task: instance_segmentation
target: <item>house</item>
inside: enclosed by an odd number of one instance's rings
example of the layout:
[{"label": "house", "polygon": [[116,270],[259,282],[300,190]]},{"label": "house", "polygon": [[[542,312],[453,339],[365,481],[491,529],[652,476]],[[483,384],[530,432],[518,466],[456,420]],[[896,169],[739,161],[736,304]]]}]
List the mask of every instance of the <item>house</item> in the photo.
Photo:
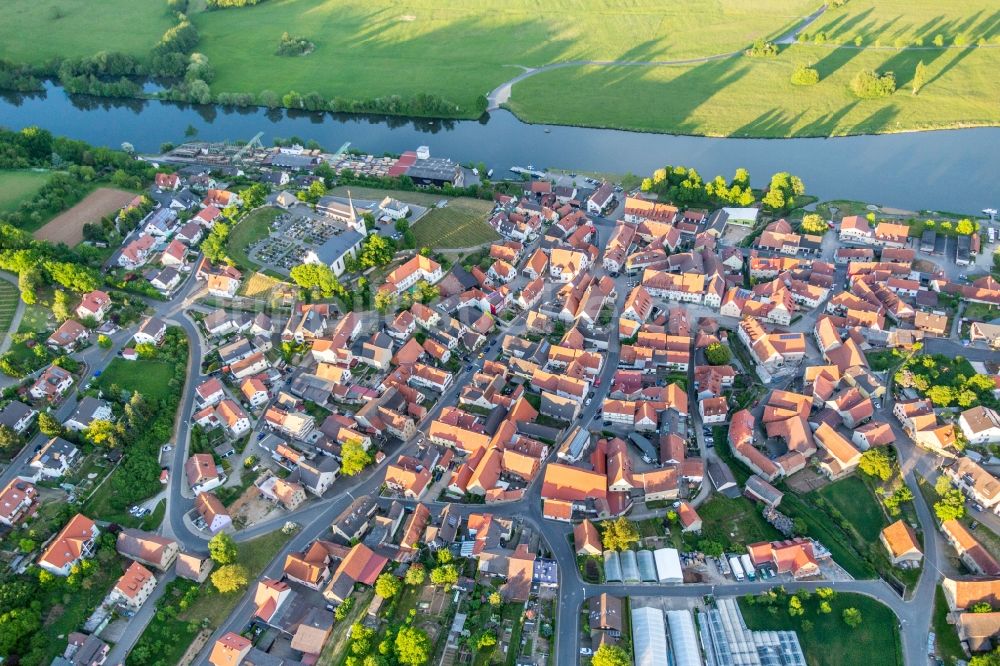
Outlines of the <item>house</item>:
[{"label": "house", "polygon": [[917,311],[914,317],[914,326],[917,330],[922,331],[926,334],[938,337],[946,337],[948,334],[948,319],[946,315],[935,314],[922,311]]},{"label": "house", "polygon": [[151,285],[158,290],[165,293],[169,293],[180,283],[181,277],[177,270],[173,267],[168,266],[159,271],[148,271],[146,275]]},{"label": "house", "polygon": [[111,647],[95,634],[88,635],[80,632],[71,632],[67,638],[67,645],[62,658],[57,657],[52,663],[57,666],[101,666],[105,663]]},{"label": "house", "polygon": [[332,575],[329,582],[323,591],[324,598],[333,603],[341,603],[349,597],[356,584],[372,586],[388,562],[388,558],[377,554],[364,544],[359,543],[353,546]]},{"label": "house", "polygon": [[880,541],[889,553],[890,560],[894,567],[906,563],[919,564],[922,558],[922,554],[917,536],[913,528],[903,520],[900,519],[883,529],[880,533]]},{"label": "house", "polygon": [[328,490],[339,474],[340,465],[335,458],[324,456],[313,460],[300,460],[297,465],[297,479],[299,483],[303,484],[308,491],[320,497]]},{"label": "house", "polygon": [[583,521],[574,526],[574,542],[577,555],[599,555],[603,552],[603,548],[601,539],[597,529],[591,521],[584,519]]},{"label": "house", "polygon": [[384,216],[394,221],[406,218],[410,213],[409,205],[387,196],[379,203],[379,212]]},{"label": "house", "polygon": [[123,528],[118,535],[116,543],[116,548],[119,554],[146,565],[165,571],[172,565],[179,553],[178,542],[152,533],[130,528]]},{"label": "house", "polygon": [[258,488],[263,496],[272,501],[281,504],[287,511],[295,511],[307,498],[305,489],[301,484],[295,483],[273,476],[269,476],[262,482],[257,484]]},{"label": "house", "polygon": [[12,528],[28,515],[37,498],[37,490],[33,484],[28,481],[15,477],[0,492],[0,523]]},{"label": "house", "polygon": [[202,202],[203,207],[212,206],[221,209],[231,206],[242,206],[242,199],[235,193],[227,190],[217,189],[209,189],[205,197]]},{"label": "house", "polygon": [[200,492],[195,499],[194,506],[201,520],[209,531],[213,535],[232,526],[232,521],[231,517],[219,499],[212,492]]},{"label": "house", "polygon": [[159,345],[163,340],[166,333],[167,326],[163,321],[156,317],[148,317],[143,322],[137,331],[134,335],[134,340],[136,344],[141,344],[145,343]]},{"label": "house", "polygon": [[817,576],[820,572],[812,540],[800,537],[778,542],[761,542],[748,545],[747,549],[752,563],[755,567],[770,566],[779,574],[792,574],[795,579]]},{"label": "house", "polygon": [[602,183],[591,195],[587,201],[587,212],[595,215],[599,215],[615,201],[615,194],[613,186],[608,183]]},{"label": "house", "polygon": [[867,219],[863,216],[858,215],[856,216],[845,216],[840,223],[839,238],[842,242],[867,243],[872,242],[873,232]]},{"label": "house", "polygon": [[959,418],[959,425],[965,437],[970,444],[990,444],[1000,442],[1000,416],[995,409],[983,406],[977,406],[962,412]]},{"label": "house", "polygon": [[1000,607],[1000,578],[996,577],[969,576],[961,577],[951,577],[945,576],[941,583],[949,609],[953,611],[968,609],[977,604],[983,602],[989,603],[994,608]]},{"label": "house", "polygon": [[682,528],[681,532],[687,532],[700,533],[702,528],[702,520],[693,506],[686,501],[681,501],[677,511],[678,518]]},{"label": "house", "polygon": [[1000,612],[995,611],[986,613],[972,612],[965,612],[958,615],[956,626],[960,641],[968,646],[968,650],[974,653],[987,652],[994,648],[1000,635]]},{"label": "house", "polygon": [[187,254],[188,248],[184,243],[176,238],[169,243],[160,256],[160,262],[163,267],[172,267],[176,268],[184,265]]},{"label": "house", "polygon": [[118,265],[127,269],[134,269],[146,263],[152,250],[156,243],[155,239],[149,235],[142,235],[124,246],[119,253],[118,258]]},{"label": "house", "polygon": [[270,398],[267,390],[263,382],[255,376],[247,379],[241,384],[240,389],[243,395],[252,407],[256,409],[266,404]]},{"label": "house", "polygon": [[225,482],[226,478],[219,467],[217,467],[211,454],[203,453],[197,453],[189,457],[185,464],[185,473],[190,487],[197,495],[220,486]]},{"label": "house", "polygon": [[1000,481],[984,468],[967,456],[960,456],[953,465],[946,467],[943,471],[964,494],[986,509],[996,511],[1000,504]]},{"label": "house", "polygon": [[38,413],[38,411],[19,401],[12,401],[0,411],[0,425],[4,425],[14,431],[16,434],[23,435],[31,425]]},{"label": "house", "polygon": [[212,377],[195,388],[198,405],[205,407],[215,405],[225,398],[226,394],[223,386],[221,382],[218,378]]},{"label": "house", "polygon": [[819,446],[823,453],[819,461],[820,468],[830,479],[835,480],[843,477],[852,472],[860,462],[861,452],[857,449],[845,438],[836,432],[828,423],[822,422],[813,435],[814,440]]},{"label": "house", "polygon": [[93,556],[96,549],[96,539],[99,535],[100,531],[94,522],[81,514],[76,514],[48,546],[43,552],[38,562],[40,567],[56,575],[64,577],[68,576],[72,567],[84,559]]},{"label": "house", "polygon": [[[216,641],[209,656],[208,661],[211,666],[238,666],[242,664],[251,663],[248,659],[252,653],[261,652],[255,648],[250,640],[233,632],[228,632]],[[266,661],[259,661],[262,665],[273,660],[265,656]]]},{"label": "house", "polygon": [[389,292],[395,295],[400,294],[422,280],[432,284],[438,282],[443,276],[441,265],[432,259],[418,254],[388,274],[385,281],[380,290]]},{"label": "house", "polygon": [[71,319],[67,319],[61,324],[57,330],[50,335],[46,342],[47,346],[57,351],[68,352],[76,348],[77,345],[89,339],[89,331],[79,323]]},{"label": "house", "polygon": [[178,577],[200,583],[204,582],[207,578],[214,564],[210,557],[206,556],[199,556],[181,552],[177,557],[175,570]]},{"label": "house", "polygon": [[975,538],[970,530],[956,519],[942,521],[941,528],[942,533],[951,546],[955,549],[962,563],[975,575],[994,576],[1000,576],[1000,564],[986,548]]},{"label": "house", "polygon": [[222,423],[231,437],[237,438],[248,432],[251,428],[251,423],[248,416],[240,406],[233,400],[228,398],[221,401],[216,408],[216,413],[219,419]]},{"label": "house", "polygon": [[105,292],[99,290],[95,290],[83,295],[82,299],[75,311],[76,316],[82,319],[91,318],[97,322],[101,322],[107,314],[112,305],[110,296]]},{"label": "house", "polygon": [[192,221],[180,226],[175,236],[176,241],[182,242],[188,246],[192,246],[198,243],[201,239],[203,235],[202,226],[196,222]]},{"label": "house", "polygon": [[163,191],[175,191],[179,189],[181,185],[180,177],[174,173],[156,173],[154,183],[156,188]]},{"label": "house", "polygon": [[76,446],[66,440],[59,437],[54,437],[47,442],[33,457],[29,465],[34,470],[35,478],[58,478],[69,472],[77,463],[79,456],[79,451]]},{"label": "house", "polygon": [[63,422],[63,426],[70,430],[81,432],[89,428],[93,422],[98,420],[105,421],[109,421],[113,418],[111,405],[103,400],[90,396],[85,396],[77,405],[76,410],[67,420]]},{"label": "house", "polygon": [[156,586],[156,578],[148,569],[138,562],[133,562],[126,571],[119,579],[114,587],[110,596],[114,601],[132,611],[137,611],[146,601]]},{"label": "house", "polygon": [[716,423],[724,423],[728,414],[728,400],[724,397],[711,397],[699,400],[699,409],[703,422],[707,424]]},{"label": "house", "polygon": [[207,289],[210,295],[222,298],[233,298],[238,290],[240,285],[240,279],[233,275],[225,273],[214,274],[209,275],[207,281]]}]

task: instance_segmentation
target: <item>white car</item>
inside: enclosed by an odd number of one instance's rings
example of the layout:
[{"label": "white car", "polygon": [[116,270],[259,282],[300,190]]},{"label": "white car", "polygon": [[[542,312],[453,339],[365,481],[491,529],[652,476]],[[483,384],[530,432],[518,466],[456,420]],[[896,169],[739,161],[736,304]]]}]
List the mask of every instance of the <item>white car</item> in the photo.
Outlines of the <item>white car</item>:
[{"label": "white car", "polygon": [[590,656],[593,654],[593,650],[591,648],[581,647],[580,650],[580,654],[584,656]]},{"label": "white car", "polygon": [[589,406],[591,404],[592,400],[591,398],[587,398],[585,401],[585,406]]},{"label": "white car", "polygon": [[167,452],[171,451],[173,447],[172,446],[168,444],[163,446],[162,449],[163,452]]}]

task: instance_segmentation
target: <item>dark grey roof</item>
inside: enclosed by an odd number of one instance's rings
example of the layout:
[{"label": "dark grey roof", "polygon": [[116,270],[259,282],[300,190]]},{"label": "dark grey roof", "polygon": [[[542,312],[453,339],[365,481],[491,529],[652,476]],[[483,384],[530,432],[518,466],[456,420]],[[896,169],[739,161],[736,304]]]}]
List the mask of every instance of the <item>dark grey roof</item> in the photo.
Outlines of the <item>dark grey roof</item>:
[{"label": "dark grey roof", "polygon": [[34,410],[25,404],[18,401],[13,401],[0,411],[0,424],[5,425],[13,429],[17,422],[29,415]]},{"label": "dark grey roof", "polygon": [[407,170],[406,175],[415,180],[426,180],[449,181],[453,180],[456,176],[458,168],[457,164],[446,158],[429,158],[425,159],[419,159]]},{"label": "dark grey roof", "polygon": [[313,253],[323,262],[329,265],[342,257],[354,247],[363,241],[364,237],[359,232],[352,230],[346,230],[346,231],[334,234],[321,245],[312,247]]},{"label": "dark grey roof", "polygon": [[78,403],[77,407],[72,416],[68,419],[87,425],[94,420],[95,413],[100,410],[110,406],[107,402],[91,396],[86,396]]}]

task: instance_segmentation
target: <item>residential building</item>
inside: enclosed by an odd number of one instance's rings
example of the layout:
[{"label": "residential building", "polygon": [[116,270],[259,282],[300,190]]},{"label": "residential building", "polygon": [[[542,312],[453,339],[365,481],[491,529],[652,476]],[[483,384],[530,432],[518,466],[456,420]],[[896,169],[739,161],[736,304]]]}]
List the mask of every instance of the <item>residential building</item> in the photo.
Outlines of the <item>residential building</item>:
[{"label": "residential building", "polygon": [[63,476],[77,465],[79,458],[79,451],[76,446],[66,440],[59,437],[54,437],[44,444],[31,460],[29,466],[34,470],[35,480],[42,478],[54,479]]},{"label": "residential building", "polygon": [[179,554],[178,542],[152,533],[130,528],[124,528],[118,534],[116,548],[120,554],[133,560],[166,572]]},{"label": "residential building", "polygon": [[73,376],[67,371],[56,365],[50,365],[39,376],[30,388],[29,393],[32,397],[38,400],[54,401],[63,396],[74,383]]},{"label": "residential building", "polygon": [[0,523],[10,527],[14,527],[32,512],[32,508],[36,502],[38,493],[34,485],[28,481],[14,477],[0,492]]},{"label": "residential building", "polygon": [[895,566],[899,566],[905,563],[919,564],[922,559],[922,554],[916,533],[913,528],[902,519],[900,519],[883,529],[880,533],[880,541],[889,553],[891,563]]},{"label": "residential building", "polygon": [[110,421],[113,417],[111,405],[103,400],[92,396],[86,396],[78,403],[74,412],[62,425],[68,429],[78,432],[86,430],[95,420]]},{"label": "residential building", "polygon": [[84,559],[92,556],[96,548],[96,539],[99,535],[100,531],[94,522],[81,514],[76,514],[48,546],[43,552],[38,562],[40,567],[56,575],[64,577],[68,576],[72,567]]},{"label": "residential building", "polygon": [[965,437],[970,444],[990,444],[1000,442],[1000,415],[993,408],[982,406],[976,406],[962,412],[959,418],[959,425]]},{"label": "residential building", "polygon": [[133,612],[138,610],[146,601],[152,593],[156,586],[156,578],[148,569],[138,562],[133,562],[117,582],[112,591],[111,597],[121,605]]}]

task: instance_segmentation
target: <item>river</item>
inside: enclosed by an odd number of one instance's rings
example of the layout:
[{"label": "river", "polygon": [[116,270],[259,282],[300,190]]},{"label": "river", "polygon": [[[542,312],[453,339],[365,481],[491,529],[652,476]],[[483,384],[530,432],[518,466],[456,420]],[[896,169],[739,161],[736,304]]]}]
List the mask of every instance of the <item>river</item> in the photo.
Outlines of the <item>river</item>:
[{"label": "river", "polygon": [[437,121],[378,116],[241,109],[138,100],[117,100],[72,96],[50,83],[43,94],[0,96],[0,125],[16,129],[32,124],[98,145],[117,147],[127,141],[143,152],[157,151],[163,142],[181,142],[189,125],[196,127],[199,140],[245,140],[263,131],[265,145],[275,137],[313,139],[330,150],[346,142],[371,153],[397,153],[427,144],[434,155],[450,157],[461,162],[483,162],[502,174],[513,164],[587,171],[646,174],[665,164],[695,166],[706,180],[720,173],[728,177],[740,166],[750,169],[754,185],[764,185],[772,172],[787,170],[802,177],[809,193],[825,199],[853,199],[913,210],[936,210],[978,214],[981,209],[1000,205],[1000,127],[837,138],[758,139],[692,137],[522,123],[507,111],[498,111],[479,121]]}]

